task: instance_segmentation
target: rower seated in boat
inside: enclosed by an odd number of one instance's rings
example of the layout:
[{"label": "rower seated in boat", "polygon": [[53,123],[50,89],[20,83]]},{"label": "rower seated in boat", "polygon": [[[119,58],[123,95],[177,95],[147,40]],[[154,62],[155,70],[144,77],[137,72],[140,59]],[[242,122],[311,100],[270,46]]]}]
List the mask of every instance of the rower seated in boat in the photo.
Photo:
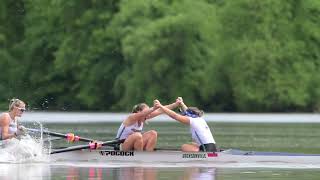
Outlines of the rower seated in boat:
[{"label": "rower seated in boat", "polygon": [[215,152],[217,151],[214,138],[213,137],[210,129],[206,122],[203,118],[203,111],[200,110],[196,107],[189,107],[189,108],[184,104],[183,100],[180,96],[178,100],[182,110],[182,114],[179,114],[169,109],[161,104],[159,100],[155,100],[155,107],[163,110],[163,112],[167,114],[167,115],[183,124],[190,125],[190,129],[192,136],[192,138],[194,142],[190,144],[183,144],[181,147],[182,151],[191,152],[197,152],[202,151],[211,152]]},{"label": "rower seated in boat", "polygon": [[[115,150],[129,151],[133,150],[140,151],[153,151],[156,145],[157,141],[157,133],[154,129],[143,133],[143,126],[146,121],[163,113],[162,110],[154,106],[150,108],[146,103],[141,103],[134,106],[132,112],[122,123],[118,130],[116,138],[121,140],[125,140],[120,146],[115,148]],[[167,105],[166,108],[171,109],[175,108],[179,106],[178,98],[174,103]]]},{"label": "rower seated in boat", "polygon": [[0,115],[0,140],[5,140],[13,138],[15,138],[20,135],[24,133],[24,127],[22,126],[18,126],[18,123],[16,117],[21,117],[23,113],[26,109],[25,108],[25,103],[22,101],[18,99],[12,99],[10,102],[8,112],[5,112]]}]

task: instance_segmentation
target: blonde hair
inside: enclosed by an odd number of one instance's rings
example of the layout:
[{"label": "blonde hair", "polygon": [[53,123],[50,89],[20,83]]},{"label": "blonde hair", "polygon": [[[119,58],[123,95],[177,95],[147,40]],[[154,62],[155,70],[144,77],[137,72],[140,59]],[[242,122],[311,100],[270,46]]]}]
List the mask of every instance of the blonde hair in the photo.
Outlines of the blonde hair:
[{"label": "blonde hair", "polygon": [[132,113],[136,113],[141,111],[146,107],[147,107],[149,106],[145,103],[141,103],[134,105],[134,106],[132,110]]},{"label": "blonde hair", "polygon": [[9,107],[9,112],[13,110],[14,107],[18,107],[22,104],[25,104],[22,100],[14,98],[10,100]]},{"label": "blonde hair", "polygon": [[200,108],[194,107],[189,107],[188,109],[191,113],[195,114],[200,117],[203,116],[204,112],[205,111],[198,109]]}]

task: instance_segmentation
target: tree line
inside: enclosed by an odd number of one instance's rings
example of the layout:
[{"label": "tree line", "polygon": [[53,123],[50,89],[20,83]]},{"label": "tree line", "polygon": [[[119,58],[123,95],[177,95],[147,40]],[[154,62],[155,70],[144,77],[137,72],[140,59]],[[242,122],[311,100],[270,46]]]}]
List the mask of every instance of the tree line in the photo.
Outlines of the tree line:
[{"label": "tree line", "polygon": [[1,0],[0,5],[0,108],[6,110],[9,98],[17,97],[26,101],[31,109],[40,110],[59,110],[126,111],[139,102],[151,103],[156,98],[165,103],[170,103],[178,96],[182,96],[188,105],[198,106],[206,111],[217,112],[311,112],[320,110],[320,0],[196,0],[67,0]]}]

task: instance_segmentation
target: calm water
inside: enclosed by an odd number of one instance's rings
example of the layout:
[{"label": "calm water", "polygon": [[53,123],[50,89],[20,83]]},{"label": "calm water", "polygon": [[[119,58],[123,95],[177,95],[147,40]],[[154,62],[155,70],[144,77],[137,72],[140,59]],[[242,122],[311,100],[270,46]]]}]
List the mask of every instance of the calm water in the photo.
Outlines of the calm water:
[{"label": "calm water", "polygon": [[[183,166],[170,164],[154,165],[144,166],[140,164],[135,165],[111,164],[106,163],[102,164],[87,162],[76,163],[72,162],[43,162],[5,163],[0,163],[0,179],[64,179],[68,180],[75,179],[141,179],[149,180],[160,179],[192,179],[196,180],[203,179],[224,179],[236,180],[245,179],[270,179],[274,180],[283,179],[293,180],[308,179],[319,179],[320,175],[320,167],[314,167],[310,168],[295,166],[279,166],[275,165],[270,167],[252,166],[241,165],[236,167],[227,166],[212,167],[194,166],[189,164]],[[266,123],[234,123],[210,122],[209,125],[220,148],[235,148],[247,150],[279,151],[288,152],[319,153],[320,144],[318,142],[320,124],[316,123],[310,123],[306,124],[298,123]],[[77,135],[94,139],[102,140],[108,140],[113,139],[120,124],[119,122],[105,122],[103,123],[42,123],[43,127],[51,131],[66,133],[71,132]],[[164,147],[177,148],[183,143],[192,141],[187,127],[175,122],[151,122],[145,126],[145,130],[155,129],[159,132],[158,147]],[[50,141],[53,147],[63,147],[81,144],[79,143],[72,144],[67,143],[63,140]],[[26,127],[39,128],[39,123],[26,123]]]},{"label": "calm water", "polygon": [[125,180],[131,179],[140,180],[156,180],[160,179],[187,180],[243,180],[265,179],[276,180],[280,179],[284,180],[319,179],[320,173],[320,169],[310,169],[262,168],[226,168],[204,167],[103,167],[90,164],[71,165],[69,164],[60,165],[48,164],[0,164],[0,179],[3,180],[30,179],[36,179],[40,180],[51,179],[71,180],[80,179],[89,179],[96,180],[105,179],[118,180],[116,179]]},{"label": "calm water", "polygon": [[[298,123],[274,123],[276,124],[269,123],[265,124],[261,123],[236,123],[208,122],[210,128],[219,147],[225,149],[230,149],[228,148],[247,150],[272,151],[307,153],[319,153],[320,145],[319,141],[320,133],[320,123],[313,124],[311,123],[304,124]],[[104,141],[114,139],[114,138],[121,123],[114,122],[110,123],[96,123],[78,124],[74,123],[54,124],[51,123],[43,124],[44,128],[52,131],[64,133],[72,132],[77,135],[90,138]],[[145,131],[152,130],[156,130],[158,133],[158,141],[157,146],[160,147],[179,148],[184,143],[191,141],[191,136],[189,133],[189,129],[187,126],[174,122],[151,122],[143,127]],[[63,141],[54,141],[52,143],[54,147],[65,146],[71,145]],[[32,126],[36,127],[38,124]]]}]

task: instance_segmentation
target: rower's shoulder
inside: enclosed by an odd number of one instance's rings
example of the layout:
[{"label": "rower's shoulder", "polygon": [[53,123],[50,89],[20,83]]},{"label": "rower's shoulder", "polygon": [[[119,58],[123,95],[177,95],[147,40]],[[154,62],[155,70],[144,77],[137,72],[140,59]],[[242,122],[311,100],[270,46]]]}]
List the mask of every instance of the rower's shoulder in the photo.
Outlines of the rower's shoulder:
[{"label": "rower's shoulder", "polygon": [[10,117],[9,113],[5,112],[3,113],[1,113],[0,116],[0,121],[1,125],[3,123],[8,123],[10,121]]},{"label": "rower's shoulder", "polygon": [[10,118],[10,116],[8,112],[4,112],[0,114],[0,119],[6,118]]},{"label": "rower's shoulder", "polygon": [[139,113],[133,113],[129,114],[127,118],[122,122],[125,124],[132,124],[136,122],[141,119],[141,113],[137,112]]},{"label": "rower's shoulder", "polygon": [[136,120],[137,119],[133,116],[132,115],[134,114],[129,114],[131,115],[127,115],[129,116],[123,121],[121,125],[126,126],[127,126],[134,123]]}]

